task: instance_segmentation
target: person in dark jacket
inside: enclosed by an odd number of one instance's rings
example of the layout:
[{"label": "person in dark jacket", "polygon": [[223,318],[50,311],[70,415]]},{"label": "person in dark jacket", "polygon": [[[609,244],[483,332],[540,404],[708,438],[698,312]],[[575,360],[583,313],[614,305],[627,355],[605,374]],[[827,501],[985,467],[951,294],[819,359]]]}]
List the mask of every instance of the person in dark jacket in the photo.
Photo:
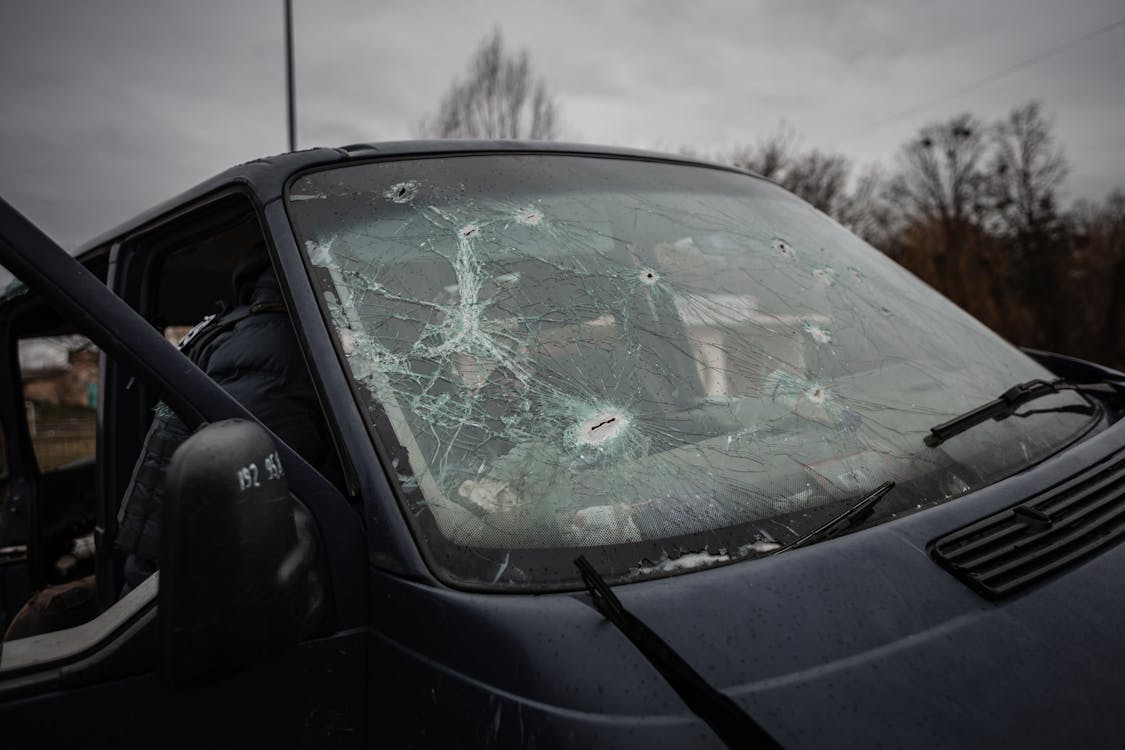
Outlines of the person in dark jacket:
[{"label": "person in dark jacket", "polygon": [[[237,307],[203,321],[186,336],[180,347],[191,359],[265,425],[312,465],[323,468],[334,464],[334,450],[300,348],[282,300],[278,283],[262,245],[238,261],[234,274]],[[125,594],[158,569],[161,502],[164,476],[174,451],[190,434],[188,428],[163,401],[156,406],[154,418],[118,513],[117,548],[125,553]]]}]

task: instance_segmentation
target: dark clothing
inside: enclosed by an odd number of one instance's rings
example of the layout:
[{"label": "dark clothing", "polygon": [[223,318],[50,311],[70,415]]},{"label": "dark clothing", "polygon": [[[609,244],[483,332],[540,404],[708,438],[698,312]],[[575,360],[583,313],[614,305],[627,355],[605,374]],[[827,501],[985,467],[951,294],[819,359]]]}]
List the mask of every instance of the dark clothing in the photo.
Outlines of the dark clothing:
[{"label": "dark clothing", "polygon": [[[119,527],[116,542],[117,548],[130,554],[135,553],[148,560],[156,561],[159,554],[159,527],[163,480],[172,455],[177,447],[190,436],[190,431],[168,406],[161,402],[156,407],[155,414],[118,513]],[[127,563],[127,576],[130,580],[130,586],[135,586],[144,576],[133,582]]]},{"label": "dark clothing", "polygon": [[[257,280],[247,306],[239,306],[209,322],[183,350],[194,362],[311,465],[323,468],[335,462],[332,445],[319,404],[272,271],[268,267]],[[125,569],[127,587],[133,588],[155,569],[159,554],[160,514],[164,475],[173,452],[190,434],[185,424],[161,402],[148,433],[118,515],[117,547],[128,554]]]}]

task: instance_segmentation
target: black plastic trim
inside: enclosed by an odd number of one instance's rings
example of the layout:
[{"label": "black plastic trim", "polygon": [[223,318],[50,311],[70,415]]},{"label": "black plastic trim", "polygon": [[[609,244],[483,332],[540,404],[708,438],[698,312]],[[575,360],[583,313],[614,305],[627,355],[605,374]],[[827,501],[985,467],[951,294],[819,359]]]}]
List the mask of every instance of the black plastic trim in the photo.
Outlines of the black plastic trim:
[{"label": "black plastic trim", "polygon": [[1125,452],[1119,452],[1093,467],[1013,507],[997,512],[935,540],[930,546],[930,554],[938,564],[983,596],[994,599],[1014,594],[1109,548],[1125,538]]}]

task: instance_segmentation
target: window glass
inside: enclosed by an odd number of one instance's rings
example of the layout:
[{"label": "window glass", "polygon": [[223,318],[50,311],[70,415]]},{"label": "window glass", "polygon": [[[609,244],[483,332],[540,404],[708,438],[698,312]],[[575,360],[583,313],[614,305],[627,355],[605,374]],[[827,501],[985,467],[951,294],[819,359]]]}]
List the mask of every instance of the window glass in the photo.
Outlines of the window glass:
[{"label": "window glass", "polygon": [[889,479],[899,483],[871,518],[874,523],[943,502],[1018,471],[1068,444],[1090,427],[1092,410],[1075,394],[1055,394],[1013,419],[985,424],[935,449],[922,442],[930,427],[994,398],[1013,385],[1050,373],[815,209],[767,182],[722,170],[633,160],[546,155],[501,155],[364,164],[317,172],[294,182],[289,207],[354,381],[392,458],[408,516],[448,579],[472,586],[573,584],[575,550],[596,550],[601,569],[623,580],[676,573],[771,552],[807,533]]},{"label": "window glass", "polygon": [[99,351],[87,338],[77,335],[25,338],[19,342],[19,361],[29,433],[40,470],[44,473],[95,456],[96,412],[98,396]]}]

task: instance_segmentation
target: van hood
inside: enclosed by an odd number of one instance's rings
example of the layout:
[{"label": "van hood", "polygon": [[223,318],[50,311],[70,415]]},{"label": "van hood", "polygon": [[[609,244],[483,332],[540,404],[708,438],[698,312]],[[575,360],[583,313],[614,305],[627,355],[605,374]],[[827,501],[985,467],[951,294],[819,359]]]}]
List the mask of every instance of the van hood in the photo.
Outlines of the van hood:
[{"label": "van hood", "polygon": [[[1125,583],[1119,573],[1125,563],[1125,547],[1116,546],[1020,594],[996,601],[984,599],[932,561],[928,545],[939,536],[1031,496],[1125,449],[1125,430],[1114,427],[1033,469],[945,505],[836,539],[770,557],[674,577],[614,587],[623,604],[670,644],[700,675],[731,697],[784,746],[994,746],[1015,740],[1030,746],[1105,744],[1125,738],[1125,717],[1116,707],[1125,655]],[[402,697],[425,689],[428,703],[439,704],[456,692],[459,702],[477,700],[485,717],[482,739],[525,744],[569,737],[575,741],[658,747],[723,746],[625,637],[596,612],[585,593],[506,597],[440,590],[399,580],[376,580],[376,648],[382,661],[402,665],[399,703],[423,722],[427,710]]]}]

